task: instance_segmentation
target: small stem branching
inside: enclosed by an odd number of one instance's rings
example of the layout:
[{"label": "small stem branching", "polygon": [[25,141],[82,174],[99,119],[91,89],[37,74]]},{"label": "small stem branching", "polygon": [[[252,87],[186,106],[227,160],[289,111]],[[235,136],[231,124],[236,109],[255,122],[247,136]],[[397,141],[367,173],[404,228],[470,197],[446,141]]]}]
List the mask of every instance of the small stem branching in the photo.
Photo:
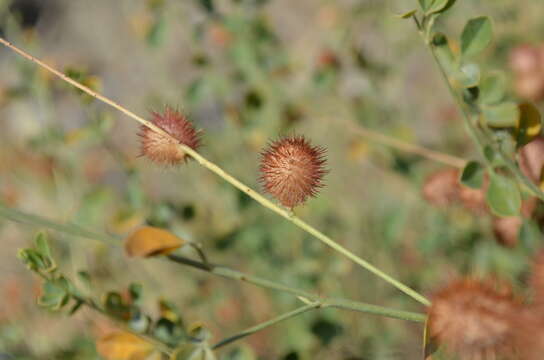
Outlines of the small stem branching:
[{"label": "small stem branching", "polygon": [[224,339],[213,345],[212,348],[213,350],[220,348],[240,339],[244,338],[273,325],[297,316],[308,311],[318,309],[324,306],[319,302],[314,302],[309,304],[302,306],[290,312],[281,315],[267,321],[254,326],[247,329],[239,333]]},{"label": "small stem branching", "polygon": [[[355,301],[340,299],[324,298],[306,291],[252,275],[240,272],[236,270],[206,262],[194,260],[186,257],[171,254],[166,257],[167,260],[213,274],[219,276],[252,284],[264,288],[280,291],[291,294],[305,302],[319,301],[326,303],[333,307],[362,312],[411,321],[420,322],[425,321],[425,315],[420,313],[407,312],[373,305]],[[28,214],[24,212],[6,207],[0,204],[0,216],[10,220],[48,228],[76,236],[92,239],[100,239],[107,242],[113,246],[119,246],[121,238],[111,235],[102,235],[88,232],[76,225],[70,225],[58,224],[52,221],[36,215]],[[78,296],[81,294],[74,294]]]}]

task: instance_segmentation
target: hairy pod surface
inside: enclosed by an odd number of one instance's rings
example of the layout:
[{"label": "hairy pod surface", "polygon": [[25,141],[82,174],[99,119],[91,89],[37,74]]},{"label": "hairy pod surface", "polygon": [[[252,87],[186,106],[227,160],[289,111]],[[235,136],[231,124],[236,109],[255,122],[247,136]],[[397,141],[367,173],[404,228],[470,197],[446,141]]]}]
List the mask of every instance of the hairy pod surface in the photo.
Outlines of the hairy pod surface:
[{"label": "hairy pod surface", "polygon": [[310,197],[316,196],[319,190],[323,185],[323,177],[329,171],[325,169],[326,160],[324,148],[317,146],[313,146],[302,136],[290,136],[271,143],[268,148],[261,153],[260,180],[266,192],[270,194],[275,198],[283,205],[291,209],[303,203]]},{"label": "hairy pod surface", "polygon": [[510,291],[500,291],[490,284],[471,279],[463,279],[451,283],[433,296],[432,304],[428,311],[429,319],[429,329],[431,337],[451,351],[457,354],[463,359],[485,360],[490,359],[511,359],[516,350],[513,340],[516,329],[512,326],[512,321],[522,308],[513,296]]},{"label": "hairy pod surface", "polygon": [[180,112],[167,106],[162,113],[153,112],[151,121],[155,125],[159,127],[172,136],[174,139],[168,137],[158,133],[143,125],[139,134],[141,138],[141,149],[142,155],[144,155],[152,161],[158,164],[165,165],[176,165],[185,162],[189,155],[177,145],[181,143],[195,150],[200,146],[199,134],[190,121]]}]

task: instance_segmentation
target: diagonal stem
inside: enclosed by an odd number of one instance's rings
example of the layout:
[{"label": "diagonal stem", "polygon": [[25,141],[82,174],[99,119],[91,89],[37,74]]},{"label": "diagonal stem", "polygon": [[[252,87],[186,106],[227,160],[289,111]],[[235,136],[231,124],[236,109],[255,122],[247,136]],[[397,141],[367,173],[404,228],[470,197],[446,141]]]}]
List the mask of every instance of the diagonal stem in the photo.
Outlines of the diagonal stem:
[{"label": "diagonal stem", "polygon": [[286,313],[264,322],[256,325],[245,330],[239,333],[224,339],[215,344],[211,348],[214,350],[227,345],[233,342],[253,334],[266,328],[281,322],[297,316],[308,311],[312,310],[317,309],[324,306],[319,302],[315,302],[298,308],[290,312]]},{"label": "diagonal stem", "polygon": [[544,192],[521,172],[519,168],[500,148],[496,148],[493,140],[490,135],[485,132],[479,132],[473,121],[471,116],[463,101],[450,82],[445,70],[436,53],[432,44],[427,39],[423,28],[416,15],[413,15],[412,17],[420,34],[428,48],[445,82],[450,93],[463,116],[467,130],[469,135],[477,146],[488,168],[492,167],[484,153],[485,143],[491,144],[496,149],[497,153],[508,169],[522,184],[527,190],[540,199],[544,201]]},{"label": "diagonal stem", "polygon": [[261,287],[285,292],[310,301],[311,303],[318,302],[324,306],[366,313],[410,321],[419,322],[424,322],[426,318],[425,314],[397,310],[361,302],[353,301],[344,299],[323,297],[306,291],[262,278],[248,274],[219,265],[207,264],[181,256],[175,255],[168,255],[168,260],[214,274],[222,277],[249,283]]},{"label": "diagonal stem", "polygon": [[[319,301],[323,300],[331,306],[343,309],[369,313],[393,318],[402,319],[410,321],[421,322],[425,320],[425,314],[402,311],[344,299],[323,298],[317,295],[279,283],[241,272],[225,267],[176,255],[168,255],[167,259],[173,262],[211,273],[222,277],[249,283],[264,288],[280,291],[313,301]],[[27,224],[42,226],[58,231],[84,238],[106,241],[113,246],[118,246],[121,239],[112,235],[98,234],[92,233],[76,225],[55,223],[55,222],[37,215],[30,214],[4,206],[0,203],[0,216],[10,220]]]},{"label": "diagonal stem", "polygon": [[[240,181],[229,174],[214,163],[208,160],[191,148],[179,142],[178,145],[182,150],[193,158],[201,165],[219,176],[262,205],[291,222],[303,230],[309,233],[336,251],[345,256],[359,265],[392,285],[412,298],[425,305],[430,305],[430,302],[424,296],[390,276],[342,246],[329,237],[297,217],[288,212],[287,210],[278,206]],[[64,81],[83,91],[93,97],[109,105],[154,131],[172,140],[177,141],[166,132],[149,121],[144,119],[115,102],[96,92],[74,80],[29,54],[18,48],[3,38],[0,38],[0,43],[55,75]]]}]

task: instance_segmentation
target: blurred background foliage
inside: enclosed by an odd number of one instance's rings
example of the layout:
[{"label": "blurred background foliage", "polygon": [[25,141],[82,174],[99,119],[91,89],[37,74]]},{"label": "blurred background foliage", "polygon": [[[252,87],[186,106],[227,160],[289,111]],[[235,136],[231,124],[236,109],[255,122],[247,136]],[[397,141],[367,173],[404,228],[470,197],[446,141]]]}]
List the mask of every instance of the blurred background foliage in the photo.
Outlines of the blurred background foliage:
[{"label": "blurred background foliage", "polygon": [[[303,218],[373,264],[427,295],[458,274],[489,275],[507,279],[523,292],[529,258],[542,241],[538,223],[525,220],[517,246],[505,248],[495,240],[489,215],[478,216],[459,205],[436,208],[423,201],[421,187],[426,176],[444,166],[376,144],[356,132],[360,126],[467,159],[476,156],[457,110],[412,22],[393,15],[417,6],[416,1],[342,0],[182,0],[0,0],[0,34],[90,87],[100,91],[139,114],[146,115],[169,104],[180,108],[204,133],[203,154],[252,187],[258,188],[258,161],[261,148],[281,134],[301,133],[328,149],[329,172],[321,195],[295,211]],[[144,224],[165,228],[190,241],[200,242],[211,260],[308,290],[407,310],[422,311],[416,303],[267,210],[193,162],[175,169],[160,168],[139,157],[138,124],[61,82],[29,62],[2,49],[0,53],[0,203],[59,221],[72,221],[94,231],[125,235]],[[186,322],[203,321],[217,340],[297,306],[296,298],[214,277],[157,260],[128,260],[119,248],[50,231],[54,253],[64,273],[89,272],[99,292],[126,289],[134,280],[144,285],[143,306],[153,312],[160,296],[178,305]],[[0,220],[1,255],[0,266],[0,359],[99,359],[93,340],[112,326],[106,320],[84,311],[71,318],[50,314],[34,305],[39,282],[16,258],[17,249],[29,245],[37,229]],[[422,326],[336,310],[313,311],[257,334],[220,352],[221,359],[420,359]],[[521,44],[539,44],[544,28],[544,3],[526,0],[460,1],[438,24],[445,33],[459,34],[467,18],[483,14],[493,17],[496,39],[482,58],[484,70],[508,69],[509,52]],[[516,78],[508,76],[512,96]]]}]

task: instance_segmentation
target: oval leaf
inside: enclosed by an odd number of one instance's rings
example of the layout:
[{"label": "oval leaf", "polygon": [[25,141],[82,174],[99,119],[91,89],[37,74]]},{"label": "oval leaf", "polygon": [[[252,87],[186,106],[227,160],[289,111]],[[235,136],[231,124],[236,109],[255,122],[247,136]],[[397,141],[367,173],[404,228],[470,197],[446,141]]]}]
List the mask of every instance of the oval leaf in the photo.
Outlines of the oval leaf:
[{"label": "oval leaf", "polygon": [[495,104],[499,102],[504,98],[506,90],[506,81],[504,75],[498,72],[493,74],[488,75],[482,79],[480,86],[480,98],[482,103],[490,105]]},{"label": "oval leaf", "polygon": [[62,277],[57,279],[47,280],[44,283],[42,287],[42,294],[38,300],[39,305],[50,309],[54,311],[59,309],[66,305],[70,298],[68,281]]},{"label": "oval leaf", "polygon": [[475,189],[479,189],[482,186],[484,177],[484,169],[481,164],[475,161],[469,161],[463,170],[460,180],[462,184]]},{"label": "oval leaf", "polygon": [[439,13],[443,12],[447,10],[455,4],[456,0],[435,0],[428,12],[429,13]]},{"label": "oval leaf", "polygon": [[448,40],[447,36],[441,33],[437,33],[433,36],[431,44],[435,48],[435,52],[441,65],[442,65],[449,77],[457,71],[457,60],[453,52]]},{"label": "oval leaf", "polygon": [[146,226],[139,229],[125,239],[125,250],[128,256],[141,257],[149,257],[168,254],[179,248],[185,244],[184,240],[176,236],[165,230],[159,228]]},{"label": "oval leaf", "polygon": [[99,339],[96,344],[97,351],[105,360],[144,360],[152,353],[154,349],[152,345],[134,334],[122,331],[118,331],[107,335]]},{"label": "oval leaf", "polygon": [[520,114],[518,124],[516,130],[516,138],[518,147],[522,146],[528,143],[534,139],[541,134],[542,127],[541,116],[537,108],[533,104],[529,103],[523,103],[518,106]]},{"label": "oval leaf", "polygon": [[520,111],[516,103],[510,102],[507,102],[496,105],[488,106],[482,106],[482,112],[483,118],[485,122],[488,126],[500,128],[511,127],[516,127],[520,116]]},{"label": "oval leaf", "polygon": [[517,183],[513,180],[507,177],[497,174],[492,174],[490,177],[490,181],[486,196],[487,202],[493,213],[498,216],[515,216],[519,215],[521,204],[521,195]]},{"label": "oval leaf", "polygon": [[479,84],[480,80],[480,70],[478,65],[471,63],[464,65],[460,67],[458,71],[454,74],[454,79],[458,81],[462,87],[467,88],[475,87]]},{"label": "oval leaf", "polygon": [[490,19],[484,16],[483,17],[479,17],[469,20],[465,26],[461,36],[461,48],[463,56],[468,57],[476,55],[485,49],[490,43],[492,39],[492,27]]}]

